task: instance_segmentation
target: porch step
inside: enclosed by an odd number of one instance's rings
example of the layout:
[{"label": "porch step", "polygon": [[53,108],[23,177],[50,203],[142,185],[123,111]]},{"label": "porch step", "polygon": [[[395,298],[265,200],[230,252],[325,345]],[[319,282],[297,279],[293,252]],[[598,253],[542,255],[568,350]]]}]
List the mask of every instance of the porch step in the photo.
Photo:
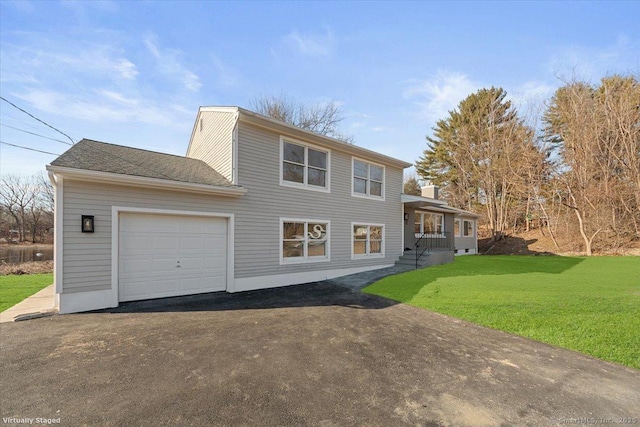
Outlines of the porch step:
[{"label": "porch step", "polygon": [[[415,251],[407,251],[396,261],[396,265],[405,265],[416,266],[416,255]],[[418,260],[418,269],[429,265],[429,261],[430,253],[424,253]]]},{"label": "porch step", "polygon": [[[454,254],[453,251],[437,251],[435,252],[426,252],[418,259],[417,268],[421,268],[453,262],[454,258]],[[396,265],[411,266],[416,267],[416,251],[412,250],[403,252],[405,253],[396,261]]]}]

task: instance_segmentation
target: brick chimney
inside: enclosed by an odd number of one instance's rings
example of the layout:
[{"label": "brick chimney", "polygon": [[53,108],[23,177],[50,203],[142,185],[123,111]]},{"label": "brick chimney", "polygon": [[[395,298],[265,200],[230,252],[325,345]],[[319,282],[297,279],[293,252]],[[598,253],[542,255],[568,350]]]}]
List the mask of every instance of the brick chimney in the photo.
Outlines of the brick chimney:
[{"label": "brick chimney", "polygon": [[422,197],[430,198],[434,199],[438,199],[438,187],[435,185],[429,185],[427,186],[421,187],[421,193]]}]

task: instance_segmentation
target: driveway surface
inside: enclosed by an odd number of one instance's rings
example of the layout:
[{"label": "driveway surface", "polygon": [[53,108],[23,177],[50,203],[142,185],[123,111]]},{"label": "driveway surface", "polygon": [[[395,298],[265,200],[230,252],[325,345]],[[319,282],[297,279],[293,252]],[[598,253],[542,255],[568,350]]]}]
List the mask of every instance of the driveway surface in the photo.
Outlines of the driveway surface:
[{"label": "driveway surface", "polygon": [[575,353],[358,292],[326,282],[300,286],[238,294],[212,294],[126,304],[118,309],[0,324],[1,416],[6,425],[26,418],[59,421],[60,425],[305,425],[336,426],[347,425],[500,426],[600,424],[640,424],[640,372]]}]

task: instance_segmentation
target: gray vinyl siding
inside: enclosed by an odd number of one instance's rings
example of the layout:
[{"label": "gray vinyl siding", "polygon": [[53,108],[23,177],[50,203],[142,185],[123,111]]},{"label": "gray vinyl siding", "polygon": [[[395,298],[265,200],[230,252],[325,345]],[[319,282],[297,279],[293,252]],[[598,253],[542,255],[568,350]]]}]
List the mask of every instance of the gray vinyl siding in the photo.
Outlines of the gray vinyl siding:
[{"label": "gray vinyl siding", "polygon": [[[207,195],[98,183],[64,180],[64,208],[63,293],[109,289],[111,285],[111,242],[112,206],[189,211],[224,213],[233,213],[238,207],[240,200],[229,198],[215,198]],[[83,215],[95,215],[95,233],[80,233],[80,220]]]},{"label": "gray vinyl siding", "polygon": [[[63,293],[110,289],[111,285],[111,206],[235,214],[235,278],[241,278],[311,271],[393,264],[402,253],[402,208],[400,197],[402,186],[402,169],[395,167],[385,166],[385,201],[369,200],[351,196],[351,154],[331,150],[330,180],[332,192],[328,193],[279,186],[280,154],[279,134],[241,123],[239,129],[238,183],[249,191],[239,198],[223,197],[137,187],[64,180],[64,214]],[[323,262],[280,266],[280,221],[282,217],[330,221],[330,262]],[[385,224],[385,258],[351,260],[351,222]],[[82,214],[95,216],[95,234],[80,233],[80,219]],[[195,144],[190,151],[193,158],[199,148]]]},{"label": "gray vinyl siding", "polygon": [[[186,156],[203,160],[230,181],[233,181],[232,148],[232,139],[233,131],[236,121],[236,113],[232,112],[225,112],[203,111],[199,115],[194,128],[193,137]],[[202,120],[202,131],[200,125],[200,120]]]},{"label": "gray vinyl siding", "polygon": [[[255,209],[260,219],[249,225],[243,230],[236,226],[236,261],[241,263],[245,256],[252,259],[266,274],[290,273],[304,271],[356,267],[394,263],[402,253],[402,207],[400,199],[402,184],[402,169],[385,166],[385,201],[365,199],[351,196],[351,154],[332,150],[330,156],[330,193],[280,186],[280,134],[241,123],[239,130],[239,184],[248,189],[243,201],[251,210]],[[279,265],[280,217],[330,221],[330,262],[292,265]],[[370,223],[385,224],[385,258],[351,260],[351,222],[366,224]],[[317,141],[307,141],[317,146]],[[256,259],[256,253],[261,255],[261,259]]]},{"label": "gray vinyl siding", "polygon": [[[464,253],[466,249],[475,249],[477,240],[476,235],[477,230],[475,229],[477,224],[474,218],[468,218],[460,217],[460,229],[461,237],[455,237],[455,249],[457,249],[459,253]],[[474,228],[474,232],[472,236],[466,237],[463,236],[464,229],[463,220],[472,221]]]}]

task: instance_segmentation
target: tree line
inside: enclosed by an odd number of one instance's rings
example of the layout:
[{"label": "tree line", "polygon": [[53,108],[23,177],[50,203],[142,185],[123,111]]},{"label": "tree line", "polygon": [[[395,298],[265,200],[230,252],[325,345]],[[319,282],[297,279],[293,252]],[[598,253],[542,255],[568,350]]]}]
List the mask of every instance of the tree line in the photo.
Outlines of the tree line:
[{"label": "tree line", "polygon": [[29,241],[33,243],[52,241],[54,221],[54,192],[51,184],[45,174],[36,174],[31,176],[6,175],[0,181],[0,237],[9,242],[25,242]]},{"label": "tree line", "polygon": [[468,96],[446,117],[436,122],[432,136],[427,137],[427,147],[414,166],[421,178],[439,186],[451,205],[483,214],[492,241],[500,240],[510,231],[527,230],[532,226],[541,227],[559,249],[558,235],[567,240],[578,238],[587,254],[623,247],[631,242],[640,241],[640,85],[636,77],[615,75],[603,78],[595,85],[576,79],[564,83],[546,103],[541,114],[526,116],[519,113],[503,88],[484,88]]}]

